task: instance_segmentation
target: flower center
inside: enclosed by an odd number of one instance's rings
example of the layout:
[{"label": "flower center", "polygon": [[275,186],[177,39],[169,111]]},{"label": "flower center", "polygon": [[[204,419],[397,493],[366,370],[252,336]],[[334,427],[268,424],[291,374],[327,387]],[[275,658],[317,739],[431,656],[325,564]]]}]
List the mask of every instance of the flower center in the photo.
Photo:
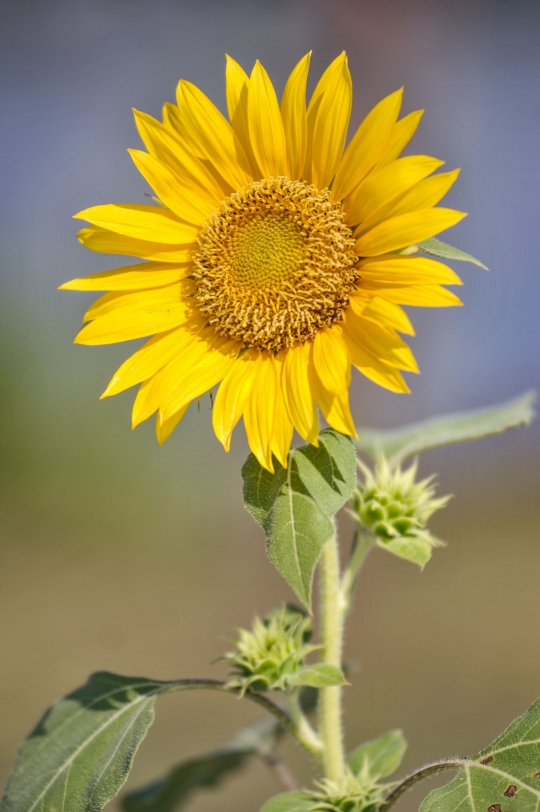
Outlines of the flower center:
[{"label": "flower center", "polygon": [[307,183],[279,177],[257,181],[231,195],[202,227],[198,240],[199,249],[194,258],[195,296],[200,308],[220,335],[226,335],[241,341],[247,346],[276,351],[313,337],[320,328],[340,319],[358,277],[352,230],[345,224],[341,204],[330,202],[328,189],[321,191]]}]

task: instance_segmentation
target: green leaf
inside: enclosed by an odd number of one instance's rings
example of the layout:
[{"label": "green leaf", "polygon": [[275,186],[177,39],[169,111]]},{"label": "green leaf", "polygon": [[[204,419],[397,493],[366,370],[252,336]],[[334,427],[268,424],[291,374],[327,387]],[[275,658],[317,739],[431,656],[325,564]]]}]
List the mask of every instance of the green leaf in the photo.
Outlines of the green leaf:
[{"label": "green leaf", "polygon": [[329,664],[320,663],[302,668],[295,674],[288,678],[289,684],[299,686],[306,686],[316,688],[335,686],[341,686],[346,684],[345,678],[340,668]]},{"label": "green leaf", "polygon": [[537,395],[530,391],[516,398],[493,407],[444,415],[397,429],[383,431],[366,428],[358,428],[359,439],[356,443],[357,448],[370,456],[373,460],[378,461],[384,456],[392,466],[397,464],[410,456],[432,448],[481,438],[487,436],[498,434],[510,429],[529,424],[536,415],[532,407]]},{"label": "green leaf", "polygon": [[376,544],[383,549],[387,550],[397,556],[417,564],[423,568],[430,559],[432,552],[432,547],[428,542],[418,538],[408,537],[399,537],[388,541],[383,542],[379,540]]},{"label": "green leaf", "polygon": [[253,455],[249,456],[242,470],[244,482],[244,500],[247,508],[266,532],[268,556],[306,607],[310,609],[313,575],[324,544],[332,537],[334,530],[332,518],[350,497],[356,483],[356,470],[354,448],[350,438],[331,429],[327,429],[320,433],[318,449],[309,445],[295,449],[289,456],[287,470],[275,462],[275,474],[265,471]]},{"label": "green leaf", "polygon": [[136,751],[154,718],[154,703],[157,696],[172,684],[141,678],[124,677],[106,672],[99,672],[91,676],[86,684],[59,701],[49,709],[22,747],[0,805],[2,812],[99,812],[117,793],[126,780]]},{"label": "green leaf", "polygon": [[360,773],[367,761],[370,778],[377,779],[391,775],[399,766],[406,750],[407,744],[400,730],[392,730],[375,740],[367,742],[360,746],[347,757],[347,762],[352,771],[356,774]]},{"label": "green leaf", "polygon": [[227,777],[244,766],[253,755],[269,752],[283,730],[275,720],[264,720],[244,730],[220,750],[187,760],[171,770],[165,778],[153,782],[126,795],[122,802],[123,812],[174,812],[182,807],[197,789],[217,786]]},{"label": "green leaf", "polygon": [[313,798],[306,793],[301,791],[294,791],[277,795],[270,799],[262,808],[260,812],[307,812],[313,807],[314,803]]},{"label": "green leaf", "polygon": [[435,238],[431,238],[420,243],[417,246],[420,252],[446,259],[462,261],[468,262],[477,265],[485,270],[489,270],[484,264],[472,256]]},{"label": "green leaf", "polygon": [[454,812],[459,808],[460,812],[534,812],[540,807],[540,698],[525,713],[513,722],[493,744],[473,759],[464,761],[463,769],[448,785],[431,793],[423,802],[419,812]]}]

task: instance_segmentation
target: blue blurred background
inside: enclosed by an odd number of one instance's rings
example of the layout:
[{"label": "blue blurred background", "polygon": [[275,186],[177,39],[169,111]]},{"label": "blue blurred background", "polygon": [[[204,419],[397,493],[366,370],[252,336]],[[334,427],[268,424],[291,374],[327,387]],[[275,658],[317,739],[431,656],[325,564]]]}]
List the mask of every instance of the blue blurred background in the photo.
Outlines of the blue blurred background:
[{"label": "blue blurred background", "polygon": [[[410,151],[435,155],[463,171],[447,201],[471,215],[447,236],[452,243],[482,259],[492,271],[462,265],[464,308],[413,312],[418,336],[412,341],[423,375],[409,376],[413,394],[399,397],[355,377],[352,409],[359,423],[386,428],[446,411],[500,402],[538,384],[539,372],[540,5],[532,0],[131,0],[5,0],[0,3],[1,318],[0,329],[0,694],[1,698],[0,782],[7,776],[20,742],[46,706],[100,668],[159,677],[223,675],[223,666],[211,665],[236,627],[291,596],[266,559],[262,534],[242,508],[239,468],[248,451],[240,428],[227,456],[211,433],[209,402],[191,410],[161,450],[150,423],[130,432],[132,391],[101,403],[97,398],[128,351],[123,345],[93,349],[71,345],[91,295],[56,292],[62,281],[126,263],[86,251],[76,242],[73,212],[106,202],[145,202],[146,187],[125,150],[139,145],[131,113],[132,106],[158,116],[181,76],[197,84],[224,110],[224,53],[231,53],[248,71],[259,57],[281,91],[289,71],[306,51],[313,49],[311,87],[330,60],[345,48],[354,82],[353,128],[379,99],[405,84],[404,111],[427,110]],[[414,566],[377,552],[369,561],[347,639],[347,656],[360,664],[345,698],[348,746],[401,725],[411,744],[404,769],[443,755],[476,752],[540,695],[539,425],[509,435],[424,455],[421,472],[438,472],[442,490],[456,497],[434,522],[434,531],[449,542],[421,575]],[[163,699],[156,722],[138,755],[130,787],[151,778],[183,757],[218,745],[258,713],[231,698],[193,695]],[[192,804],[193,810],[255,810],[279,787],[261,764],[229,782],[224,794],[202,793]],[[302,754],[289,745],[283,748],[301,782],[310,779]],[[401,801],[402,810],[416,808],[420,794]],[[351,527],[342,521],[343,547],[350,545]]]}]

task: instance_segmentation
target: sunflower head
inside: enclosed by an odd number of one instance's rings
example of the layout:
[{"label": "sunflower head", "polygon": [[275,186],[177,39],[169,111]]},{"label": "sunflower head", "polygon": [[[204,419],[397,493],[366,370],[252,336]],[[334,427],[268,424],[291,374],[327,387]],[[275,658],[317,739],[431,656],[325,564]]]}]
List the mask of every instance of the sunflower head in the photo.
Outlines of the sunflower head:
[{"label": "sunflower head", "polygon": [[419,372],[413,355],[398,333],[415,334],[402,305],[447,307],[460,301],[442,285],[461,283],[448,267],[424,256],[413,256],[418,243],[457,223],[464,214],[436,206],[457,177],[457,171],[434,174],[443,162],[425,155],[399,156],[420,123],[420,110],[400,118],[401,89],[389,95],[372,110],[346,145],[352,102],[352,83],[345,53],[337,57],[324,72],[307,103],[306,86],[310,57],[308,53],[291,72],[280,102],[265,68],[257,61],[249,77],[234,60],[227,56],[226,89],[228,120],[196,86],[181,79],[174,104],[165,104],[162,122],[135,110],[135,121],[146,150],[130,150],[131,158],[151,188],[155,204],[116,204],[95,206],[75,216],[90,223],[77,236],[88,249],[145,260],[64,284],[64,289],[106,291],[87,311],[77,343],[100,344],[146,338],[146,342],[116,371],[103,396],[110,396],[139,385],[133,409],[134,427],[154,414],[160,443],[170,435],[192,402],[219,385],[212,416],[215,433],[228,451],[234,426],[243,418],[250,448],[263,466],[272,471],[274,456],[285,466],[294,429],[308,442],[318,444],[319,412],[336,431],[356,435],[347,395],[353,367],[372,381],[395,392],[409,392],[402,372]]},{"label": "sunflower head", "polygon": [[343,308],[348,304],[358,278],[353,235],[344,221],[344,213],[340,205],[329,200],[329,190],[319,190],[311,184],[280,177],[254,182],[226,199],[201,230],[198,240],[199,250],[194,256],[195,298],[218,334],[236,337],[244,346],[277,352],[314,338],[320,329],[342,319]]}]

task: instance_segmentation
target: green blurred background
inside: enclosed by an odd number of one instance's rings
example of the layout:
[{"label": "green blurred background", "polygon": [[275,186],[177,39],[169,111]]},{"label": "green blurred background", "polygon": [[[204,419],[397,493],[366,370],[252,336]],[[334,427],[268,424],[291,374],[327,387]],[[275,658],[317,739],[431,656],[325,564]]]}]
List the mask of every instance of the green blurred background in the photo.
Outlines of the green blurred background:
[{"label": "green blurred background", "polygon": [[[332,57],[347,49],[355,87],[353,126],[383,96],[405,83],[405,111],[427,107],[413,151],[438,155],[463,171],[448,203],[471,213],[448,239],[488,263],[492,273],[462,265],[464,308],[413,313],[419,336],[412,343],[424,374],[411,380],[412,396],[395,396],[355,377],[352,410],[363,425],[392,426],[446,411],[495,403],[538,384],[540,282],[538,277],[540,8],[536,2],[492,0],[253,0],[223,1],[22,0],[0,3],[1,194],[0,411],[0,784],[7,776],[19,744],[47,705],[100,669],[157,677],[224,675],[222,665],[211,665],[237,627],[292,596],[266,559],[262,533],[243,509],[239,469],[248,451],[240,428],[227,456],[213,436],[208,400],[191,409],[171,439],[159,449],[150,423],[130,432],[131,392],[100,403],[97,397],[127,353],[127,347],[85,348],[71,344],[90,296],[55,291],[64,280],[125,263],[84,251],[75,240],[71,213],[100,202],[144,202],[145,187],[124,149],[139,146],[129,109],[133,106],[157,115],[181,76],[195,82],[223,108],[224,52],[229,52],[247,68],[259,57],[281,89],[296,60],[313,47],[312,83]],[[433,531],[448,542],[421,575],[414,566],[377,551],[368,562],[347,637],[346,657],[359,665],[345,696],[348,746],[400,726],[411,744],[404,770],[443,755],[471,753],[485,745],[540,694],[539,499],[539,430],[536,426],[504,436],[424,455],[421,473],[439,472],[440,490],[456,497],[433,522]],[[229,697],[192,694],[161,699],[156,722],[137,757],[130,787],[154,777],[182,758],[221,744],[242,724],[257,718],[257,711]],[[223,793],[203,792],[191,803],[194,810],[255,810],[279,788],[265,767],[256,764],[229,781]],[[287,744],[283,750],[301,782],[310,775],[300,751]],[[340,535],[346,552],[353,529],[343,517]],[[421,793],[401,801],[403,811],[415,809]]]}]

